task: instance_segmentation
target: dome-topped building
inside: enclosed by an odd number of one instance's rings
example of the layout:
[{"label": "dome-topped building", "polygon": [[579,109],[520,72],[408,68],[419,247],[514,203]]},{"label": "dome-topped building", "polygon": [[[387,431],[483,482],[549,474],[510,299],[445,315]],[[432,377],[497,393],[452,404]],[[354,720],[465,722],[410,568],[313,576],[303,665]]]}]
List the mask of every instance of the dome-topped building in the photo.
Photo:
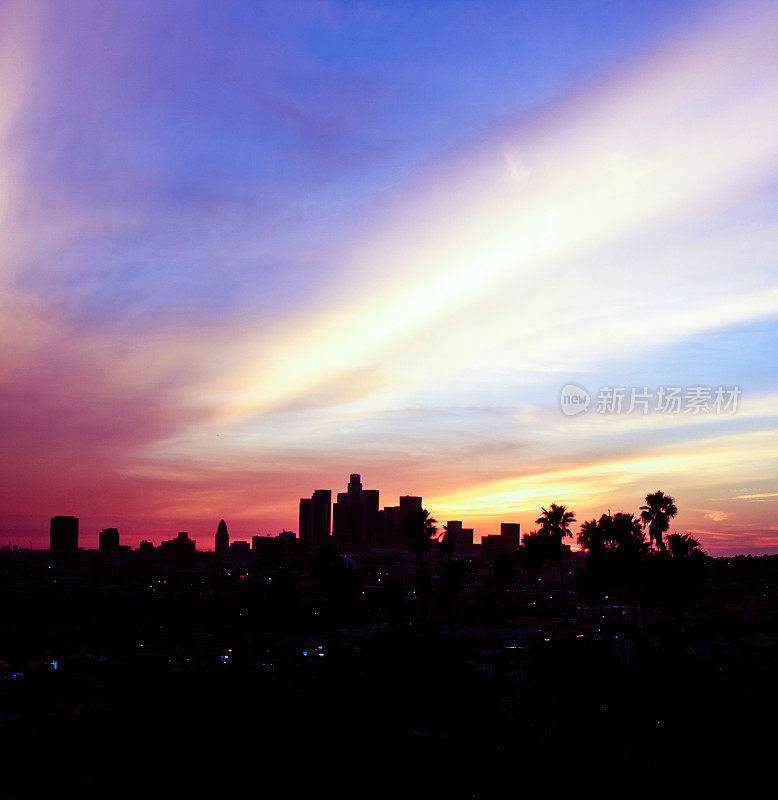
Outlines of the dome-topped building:
[{"label": "dome-topped building", "polygon": [[225,521],[222,519],[218,525],[215,537],[215,551],[218,556],[226,556],[229,549],[229,535]]}]

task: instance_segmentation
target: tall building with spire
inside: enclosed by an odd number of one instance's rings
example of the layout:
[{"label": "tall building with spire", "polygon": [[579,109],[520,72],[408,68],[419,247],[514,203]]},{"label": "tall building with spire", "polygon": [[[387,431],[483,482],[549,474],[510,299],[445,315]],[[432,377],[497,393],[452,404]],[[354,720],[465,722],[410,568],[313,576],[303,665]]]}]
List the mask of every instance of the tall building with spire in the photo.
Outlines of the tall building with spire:
[{"label": "tall building with spire", "polygon": [[215,537],[215,553],[219,556],[226,557],[229,551],[229,536],[225,520],[221,519],[218,525]]}]

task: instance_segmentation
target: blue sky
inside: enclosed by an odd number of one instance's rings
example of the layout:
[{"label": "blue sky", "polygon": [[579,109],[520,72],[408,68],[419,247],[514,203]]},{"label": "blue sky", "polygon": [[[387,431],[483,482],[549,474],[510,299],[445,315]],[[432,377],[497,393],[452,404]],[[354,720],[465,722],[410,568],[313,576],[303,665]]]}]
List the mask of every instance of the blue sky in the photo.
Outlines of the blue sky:
[{"label": "blue sky", "polygon": [[[462,518],[487,534],[508,518],[529,527],[540,505],[565,501],[583,517],[613,505],[633,511],[656,482],[679,501],[679,529],[694,531],[710,549],[778,548],[775,518],[778,466],[770,455],[778,409],[774,359],[778,312],[775,255],[778,130],[770,105],[778,96],[775,11],[768,3],[636,2],[5,3],[0,4],[0,219],[3,427],[8,535],[42,537],[48,515],[75,512],[96,530],[118,523],[130,538],[164,536],[184,525],[205,536],[222,516],[236,535],[295,526],[296,499],[321,485],[336,489],[356,470],[392,504],[399,493],[424,494],[437,518]],[[740,385],[744,412],[732,419],[565,419],[558,412],[559,387],[569,380],[585,386]]]}]

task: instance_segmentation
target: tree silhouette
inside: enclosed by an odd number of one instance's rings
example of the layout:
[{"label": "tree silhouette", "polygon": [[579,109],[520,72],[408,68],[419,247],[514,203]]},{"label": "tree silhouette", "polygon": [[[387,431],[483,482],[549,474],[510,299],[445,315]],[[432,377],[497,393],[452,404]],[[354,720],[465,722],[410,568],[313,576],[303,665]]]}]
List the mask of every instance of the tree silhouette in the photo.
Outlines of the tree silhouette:
[{"label": "tree silhouette", "polygon": [[597,608],[601,624],[604,617],[603,606],[603,598],[608,580],[608,574],[609,554],[606,549],[611,541],[612,518],[608,515],[602,515],[599,520],[593,519],[582,523],[577,539],[579,544],[586,555],[585,568],[579,573],[577,585],[579,593],[592,611]]},{"label": "tree silhouette", "polygon": [[611,517],[611,524],[612,528],[609,534],[617,549],[625,553],[642,555],[648,550],[643,530],[640,520],[636,519],[633,514],[618,512]]},{"label": "tree silhouette", "polygon": [[614,514],[604,514],[597,520],[591,520],[583,523],[578,536],[578,542],[586,553],[586,565],[579,578],[579,589],[589,605],[596,604],[603,619],[602,599],[606,589],[613,592],[618,596],[619,626],[623,624],[623,609],[625,597],[629,593],[631,600],[642,602],[644,585],[644,557],[649,550],[641,522],[631,513],[618,512]]},{"label": "tree silhouette", "polygon": [[577,540],[583,551],[587,553],[600,553],[604,548],[605,544],[603,540],[603,530],[598,520],[593,519],[583,522],[581,525]]},{"label": "tree silhouette", "polygon": [[448,612],[449,622],[449,633],[453,630],[453,620],[455,615],[459,618],[458,596],[464,589],[464,565],[459,562],[453,562],[453,557],[456,547],[456,537],[454,532],[445,524],[439,539],[440,551],[447,556],[447,563],[441,571],[439,578],[439,592],[443,608]]},{"label": "tree silhouette", "polygon": [[644,527],[648,527],[650,541],[661,550],[665,549],[663,536],[669,528],[670,520],[678,514],[674,499],[659,491],[647,495],[645,499],[645,505],[641,506],[641,519]]},{"label": "tree silhouette", "polygon": [[456,548],[456,535],[449,529],[447,525],[443,525],[443,531],[440,537],[440,551],[446,555],[449,562],[451,562]]},{"label": "tree silhouette", "polygon": [[431,517],[428,509],[418,509],[407,514],[405,521],[405,535],[415,554],[417,563],[416,576],[417,611],[417,629],[421,630],[426,621],[426,616],[430,587],[430,580],[424,568],[423,558],[424,552],[429,548],[430,542],[437,536],[436,520]]},{"label": "tree silhouette", "polygon": [[652,565],[654,569],[654,587],[658,601],[670,618],[674,621],[673,648],[678,658],[683,648],[684,613],[694,604],[705,582],[705,555],[698,540],[687,534],[669,534],[667,538],[667,550],[654,554]]},{"label": "tree silhouette", "polygon": [[421,569],[423,565],[423,554],[429,547],[431,540],[435,538],[437,533],[436,522],[427,509],[420,509],[408,513],[405,522],[405,535],[415,554],[418,568]]},{"label": "tree silhouette", "polygon": [[675,533],[667,536],[667,546],[673,558],[683,559],[696,557],[704,555],[699,540],[693,537],[689,534],[683,534]]},{"label": "tree silhouette", "polygon": [[576,520],[573,512],[567,511],[566,507],[552,503],[548,509],[542,508],[541,516],[535,521],[539,526],[538,532],[546,538],[551,552],[557,557],[560,577],[560,585],[562,596],[562,608],[566,632],[569,637],[569,621],[567,611],[567,601],[563,559],[563,539],[571,535],[570,524]]},{"label": "tree silhouette", "polygon": [[632,603],[635,610],[635,619],[637,623],[637,603],[643,601],[644,559],[649,547],[645,540],[644,530],[640,520],[630,513],[618,512],[610,518],[610,523],[604,521],[614,555],[612,560],[619,598],[620,624],[623,620],[623,606],[626,598]]}]

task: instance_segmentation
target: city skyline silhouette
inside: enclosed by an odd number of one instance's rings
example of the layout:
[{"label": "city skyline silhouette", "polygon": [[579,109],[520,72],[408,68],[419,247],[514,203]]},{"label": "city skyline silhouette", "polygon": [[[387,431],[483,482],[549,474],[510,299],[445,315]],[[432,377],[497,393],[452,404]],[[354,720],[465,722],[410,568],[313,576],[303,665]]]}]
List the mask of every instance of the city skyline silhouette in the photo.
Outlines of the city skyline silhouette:
[{"label": "city skyline silhouette", "polygon": [[[635,779],[650,794],[668,785],[706,793],[761,785],[769,776],[778,645],[778,556],[711,558],[694,537],[675,531],[676,499],[661,490],[648,493],[638,511],[607,512],[586,521],[562,504],[541,508],[529,534],[511,522],[478,545],[458,520],[440,524],[415,496],[375,513],[376,490],[364,489],[359,475],[351,474],[332,535],[313,537],[312,498],[302,498],[301,511],[312,536],[300,539],[291,532],[236,541],[222,518],[212,531],[212,549],[204,550],[184,531],[157,545],[124,546],[115,527],[102,530],[99,550],[80,547],[77,517],[52,517],[49,550],[0,549],[0,642],[0,744],[6,757],[0,788],[13,797],[39,797],[55,790],[90,797],[245,789],[246,767],[256,765],[263,790],[310,798],[333,786],[343,797],[361,796],[385,763],[393,768],[372,791],[377,797],[422,796],[442,790],[451,797],[497,797],[512,789],[519,775],[524,789],[568,794],[595,768],[615,784],[617,795]],[[655,750],[662,751],[647,773],[635,770]],[[394,526],[400,525],[402,539],[385,548]],[[560,751],[560,734],[574,745]],[[392,745],[409,758],[392,759]]]},{"label": "city skyline silhouette", "polygon": [[778,702],[778,105],[778,4],[769,0],[228,0],[4,1],[0,3],[0,800],[233,797],[488,800],[553,798],[760,797],[773,786]]}]

